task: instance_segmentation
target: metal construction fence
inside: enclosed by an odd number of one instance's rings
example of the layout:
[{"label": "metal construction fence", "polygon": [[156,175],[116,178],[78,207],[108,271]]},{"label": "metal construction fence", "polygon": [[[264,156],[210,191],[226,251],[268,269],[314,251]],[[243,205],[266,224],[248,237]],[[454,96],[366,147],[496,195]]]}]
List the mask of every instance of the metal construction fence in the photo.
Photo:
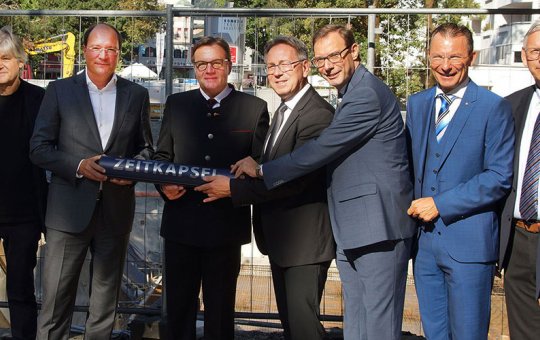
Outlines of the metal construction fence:
[{"label": "metal construction fence", "polygon": [[[31,81],[43,85],[65,74],[67,33],[73,33],[75,40],[68,48],[74,50],[74,71],[82,70],[84,66],[81,43],[84,30],[93,23],[106,21],[120,28],[125,39],[121,63],[123,67],[137,63],[142,64],[148,74],[125,73],[126,77],[136,80],[148,89],[151,95],[154,136],[155,141],[159,132],[161,112],[167,95],[197,87],[190,59],[190,47],[193,41],[205,34],[220,34],[235,47],[235,58],[231,81],[241,90],[265,98],[272,112],[278,101],[267,86],[262,57],[264,42],[280,34],[298,36],[310,46],[310,37],[317,28],[328,23],[342,23],[355,28],[362,51],[362,59],[366,66],[390,86],[405,109],[406,100],[409,95],[433,85],[426,55],[430,27],[449,20],[460,21],[468,25],[474,33],[475,46],[478,56],[470,71],[471,79],[503,96],[532,83],[532,79],[521,63],[522,39],[531,22],[540,16],[540,9],[523,8],[475,9],[416,9],[404,8],[382,9],[255,9],[233,8],[175,8],[168,6],[162,11],[124,11],[0,10],[0,25],[11,25],[15,32],[29,41],[29,51],[36,51],[26,70]],[[159,232],[163,203],[152,184],[138,183],[137,188],[137,207],[127,258],[119,312],[118,329],[123,330],[140,318],[158,319],[162,312],[162,245]],[[237,290],[237,310],[240,324],[260,325],[260,321],[244,321],[259,319],[266,327],[279,326],[267,258],[259,254],[254,243],[242,248],[243,262]],[[343,308],[340,282],[336,269],[332,266],[321,308],[326,327],[340,327]],[[505,315],[504,298],[500,282],[496,279],[490,336],[496,339],[508,334]],[[417,334],[422,334],[412,277],[408,283],[403,328]],[[86,267],[81,276],[74,327],[84,324],[88,290],[88,272]],[[330,102],[335,104],[336,92],[313,70],[310,83]],[[54,48],[62,56],[50,57],[46,50],[35,48],[52,41],[61,42]],[[36,271],[37,299],[41,300],[41,266],[40,260]],[[142,29],[141,23],[145,23],[146,41],[136,34]]]}]

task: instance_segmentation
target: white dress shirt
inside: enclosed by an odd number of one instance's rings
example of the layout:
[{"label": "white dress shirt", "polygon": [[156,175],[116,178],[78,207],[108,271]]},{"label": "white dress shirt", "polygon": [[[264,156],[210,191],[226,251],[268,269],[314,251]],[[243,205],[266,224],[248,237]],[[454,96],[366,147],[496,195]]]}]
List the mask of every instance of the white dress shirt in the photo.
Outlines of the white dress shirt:
[{"label": "white dress shirt", "polygon": [[518,175],[516,198],[514,210],[514,218],[521,219],[521,215],[519,210],[523,179],[533,133],[535,123],[540,111],[540,90],[536,88],[529,105],[529,109],[526,118],[521,141],[519,155],[518,173],[514,175]]},{"label": "white dress shirt", "polygon": [[[275,137],[273,143],[277,140],[279,135],[281,134],[281,130],[282,130],[290,115],[295,106],[297,105],[300,100],[308,90],[310,86],[310,84],[306,84],[299,92],[287,101],[284,102],[287,107],[287,109],[284,113],[283,119]],[[263,149],[264,150],[266,149],[266,145],[270,142],[268,141],[267,140]]]},{"label": "white dress shirt", "polygon": [[103,150],[105,150],[108,141],[112,130],[115,115],[116,97],[117,90],[116,85],[117,78],[115,74],[108,84],[100,90],[91,80],[86,72],[86,79],[93,110],[100,136]]},{"label": "white dress shirt", "polygon": [[[216,104],[211,108],[216,108],[220,107],[220,105],[221,101],[225,98],[232,92],[232,88],[228,86],[226,86],[225,89],[213,98],[214,99],[216,100]],[[201,88],[200,91],[204,98],[207,100],[211,99]]]},{"label": "white dress shirt", "polygon": [[[446,94],[448,96],[452,96],[453,100],[449,108],[448,118],[450,118],[450,122],[447,127],[447,128],[443,130],[440,134],[441,138],[443,137],[446,131],[450,125],[454,115],[459,107],[465,93],[469,80],[465,81],[454,89]],[[441,103],[442,99],[437,97],[439,94],[444,93],[437,85],[435,94],[436,98],[435,117],[435,121],[437,121],[439,113],[441,107]]]}]

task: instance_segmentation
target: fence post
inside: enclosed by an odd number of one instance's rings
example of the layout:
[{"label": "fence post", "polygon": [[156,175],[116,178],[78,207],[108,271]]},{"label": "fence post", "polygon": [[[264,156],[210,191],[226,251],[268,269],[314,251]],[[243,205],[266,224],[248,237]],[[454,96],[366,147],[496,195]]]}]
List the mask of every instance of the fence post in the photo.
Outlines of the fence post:
[{"label": "fence post", "polygon": [[[375,60],[375,32],[376,14],[368,14],[368,21],[367,46],[368,50],[367,51],[367,57],[366,68],[372,73],[374,72]],[[371,3],[367,8],[375,8]]]},{"label": "fence post", "polygon": [[173,69],[173,58],[174,54],[173,39],[174,34],[173,31],[173,6],[169,3],[166,8],[166,13],[167,15],[165,45],[166,46],[165,63],[166,67],[165,72],[165,82],[166,80],[165,93],[167,97],[172,93]]}]

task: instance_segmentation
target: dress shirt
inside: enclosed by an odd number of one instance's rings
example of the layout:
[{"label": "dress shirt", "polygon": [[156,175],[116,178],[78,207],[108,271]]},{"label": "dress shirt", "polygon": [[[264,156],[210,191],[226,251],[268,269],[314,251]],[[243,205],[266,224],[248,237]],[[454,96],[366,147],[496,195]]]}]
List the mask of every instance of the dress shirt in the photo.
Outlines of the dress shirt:
[{"label": "dress shirt", "polygon": [[116,84],[117,78],[115,74],[104,88],[100,89],[93,83],[86,72],[86,79],[93,110],[100,136],[103,150],[105,149],[111,133],[114,121],[116,101],[116,90],[117,92]]},{"label": "dress shirt", "polygon": [[[220,107],[220,102],[225,98],[232,92],[232,88],[230,86],[226,86],[224,90],[214,97],[213,98],[214,100],[215,98],[216,102],[212,108],[216,108]],[[206,100],[208,100],[212,98],[210,96],[209,96],[200,88],[201,93]]]},{"label": "dress shirt", "polygon": [[540,110],[540,89],[536,88],[531,100],[526,118],[521,140],[519,155],[518,171],[517,176],[518,176],[516,198],[514,210],[514,218],[521,219],[521,215],[519,210],[522,186],[531,141],[535,123]]},{"label": "dress shirt", "polygon": [[[93,111],[100,136],[103,151],[105,149],[112,130],[115,115],[116,99],[116,94],[117,90],[116,85],[117,77],[115,73],[112,78],[104,88],[100,90],[90,79],[87,72],[85,72],[87,85],[92,106]],[[82,178],[83,176],[79,174],[79,168],[84,159],[81,159],[77,168],[75,176],[78,178]]]},{"label": "dress shirt", "polygon": [[[452,96],[453,100],[449,108],[448,117],[450,118],[450,122],[448,126],[445,130],[441,132],[441,138],[443,137],[446,131],[450,125],[453,118],[457,110],[466,91],[467,85],[469,83],[469,79],[468,79],[451,91],[447,93],[445,93],[448,97]],[[438,95],[444,93],[441,89],[437,86],[435,94],[436,101],[435,102],[436,105],[435,110],[436,115],[434,120],[437,121],[439,113],[441,106],[441,98],[437,98]]]},{"label": "dress shirt", "polygon": [[[279,136],[293,109],[308,90],[310,86],[310,84],[306,84],[298,93],[288,100],[284,102],[287,107],[287,109],[284,113],[283,119],[275,138],[274,139],[274,144],[276,140],[277,142],[278,136]],[[266,144],[270,142],[271,141],[267,141],[263,149],[264,151],[266,148]]]}]

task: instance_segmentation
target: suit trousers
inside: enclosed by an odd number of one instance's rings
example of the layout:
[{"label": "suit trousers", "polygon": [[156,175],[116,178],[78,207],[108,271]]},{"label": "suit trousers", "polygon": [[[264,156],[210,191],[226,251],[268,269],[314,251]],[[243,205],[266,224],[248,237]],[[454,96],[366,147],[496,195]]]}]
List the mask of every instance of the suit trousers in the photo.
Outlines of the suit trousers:
[{"label": "suit trousers", "polygon": [[474,340],[487,339],[489,327],[490,315],[491,293],[495,269],[495,263],[465,263],[454,260],[448,253],[442,240],[441,235],[436,229],[429,231],[421,230],[418,241],[418,250],[414,260],[414,271],[415,283],[423,329],[427,339],[434,340]]},{"label": "suit trousers", "polygon": [[391,240],[353,249],[338,249],[336,260],[343,287],[345,304],[344,323],[344,340],[400,340],[408,264],[411,248],[411,238],[401,240]]},{"label": "suit trousers", "polygon": [[43,295],[42,309],[38,318],[38,340],[68,340],[73,309],[75,303],[79,278],[88,250],[91,254],[90,271],[90,290],[89,309],[86,323],[84,340],[102,340],[110,338],[114,325],[118,295],[122,277],[127,245],[129,241],[129,233],[118,235],[113,232],[114,228],[107,224],[103,217],[103,208],[100,200],[97,204],[89,226],[82,233],[70,233],[48,228],[45,258],[44,262]]},{"label": "suit trousers", "polygon": [[199,306],[199,294],[202,282],[202,287],[204,307],[204,340],[234,340],[234,318],[237,277],[239,273],[241,253],[239,245],[216,247],[203,247],[189,246],[165,239],[165,266],[166,272],[165,279],[166,299],[167,309],[168,339],[175,340],[196,340],[196,323]]},{"label": "suit trousers", "polygon": [[6,257],[7,268],[6,279],[6,288],[9,307],[11,327],[11,334],[13,339],[24,340],[34,340],[36,336],[37,308],[36,300],[34,292],[34,275],[33,271],[36,265],[36,254],[40,237],[40,228],[37,221],[33,223],[10,224],[8,225],[0,224],[0,237],[3,241],[3,244]]},{"label": "suit trousers", "polygon": [[320,315],[320,303],[326,280],[329,266],[332,261],[327,261],[322,263],[303,265],[292,267],[281,267],[271,261],[272,275],[276,300],[280,318],[284,331],[285,340],[322,340],[325,335],[325,331],[319,319]]},{"label": "suit trousers", "polygon": [[514,238],[512,242],[512,250],[504,278],[504,283],[510,335],[512,339],[536,339],[540,337],[540,306],[536,297],[536,275],[540,275],[536,271],[537,250],[539,239],[539,234],[528,232],[520,228],[515,228]]}]

